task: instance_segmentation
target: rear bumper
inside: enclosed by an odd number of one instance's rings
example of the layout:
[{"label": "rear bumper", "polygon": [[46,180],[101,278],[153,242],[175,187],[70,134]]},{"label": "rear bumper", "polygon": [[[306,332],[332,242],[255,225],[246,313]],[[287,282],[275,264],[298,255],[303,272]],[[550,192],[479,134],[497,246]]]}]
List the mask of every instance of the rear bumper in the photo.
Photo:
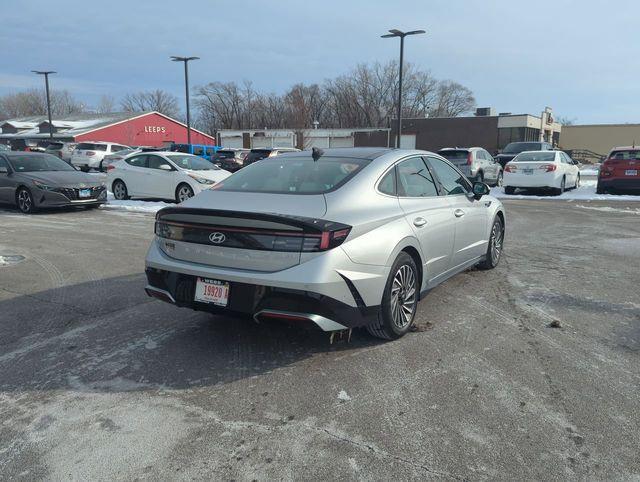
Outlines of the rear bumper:
[{"label": "rear bumper", "polygon": [[635,177],[619,178],[598,178],[598,188],[601,189],[628,190],[640,190],[640,176],[633,176]]},{"label": "rear bumper", "polygon": [[229,305],[224,307],[194,301],[197,276],[189,275],[152,268],[146,268],[148,284],[145,289],[147,295],[178,306],[218,314],[232,314],[252,317],[259,322],[274,320],[286,321],[302,327],[319,329],[323,331],[332,331],[365,326],[376,320],[380,306],[352,306],[322,294],[306,291],[281,288],[248,283],[230,282]]},{"label": "rear bumper", "polygon": [[524,174],[504,172],[503,177],[503,185],[509,187],[532,188],[559,188],[561,183],[562,177],[553,173],[535,174],[528,175]]}]

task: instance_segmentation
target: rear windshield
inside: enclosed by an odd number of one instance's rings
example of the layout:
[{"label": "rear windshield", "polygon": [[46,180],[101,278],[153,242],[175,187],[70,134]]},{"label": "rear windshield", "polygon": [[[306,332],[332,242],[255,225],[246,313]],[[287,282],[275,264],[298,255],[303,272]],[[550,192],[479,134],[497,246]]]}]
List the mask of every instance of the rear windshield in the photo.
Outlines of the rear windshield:
[{"label": "rear windshield", "polygon": [[246,158],[246,162],[249,163],[257,161],[266,158],[270,155],[271,151],[272,150],[254,150],[250,151]]},{"label": "rear windshield", "polygon": [[284,194],[321,194],[337,189],[353,177],[371,161],[360,159],[350,159],[331,157],[323,157],[316,162],[310,157],[288,157],[274,157],[251,165],[239,171],[219,184],[218,189],[224,191],[261,192]]},{"label": "rear windshield", "polygon": [[232,159],[236,156],[234,151],[224,151],[220,151],[219,150],[215,156],[215,159]]},{"label": "rear windshield", "polygon": [[525,152],[518,155],[512,162],[535,162],[539,161],[546,162],[550,162],[554,161],[555,157],[555,151],[540,151],[538,152]]},{"label": "rear windshield", "polygon": [[219,170],[220,168],[214,165],[210,162],[200,157],[192,155],[186,154],[169,154],[165,156],[175,163],[179,167],[183,169],[196,170]]},{"label": "rear windshield", "polygon": [[518,143],[512,143],[507,145],[503,151],[503,153],[508,154],[517,154],[525,151],[536,150],[541,150],[541,143],[537,142],[533,142],[529,143],[520,142]]},{"label": "rear windshield", "polygon": [[640,150],[619,150],[611,152],[609,159],[620,160],[640,160]]},{"label": "rear windshield", "polygon": [[444,150],[437,153],[449,160],[453,161],[458,160],[467,160],[469,152],[465,150]]},{"label": "rear windshield", "polygon": [[18,155],[9,157],[11,165],[16,172],[29,172],[52,171],[75,171],[75,169],[71,166],[57,157],[49,154],[44,154],[36,156]]},{"label": "rear windshield", "polygon": [[108,145],[104,144],[84,143],[79,143],[76,147],[77,150],[85,150],[102,151],[106,151]]}]

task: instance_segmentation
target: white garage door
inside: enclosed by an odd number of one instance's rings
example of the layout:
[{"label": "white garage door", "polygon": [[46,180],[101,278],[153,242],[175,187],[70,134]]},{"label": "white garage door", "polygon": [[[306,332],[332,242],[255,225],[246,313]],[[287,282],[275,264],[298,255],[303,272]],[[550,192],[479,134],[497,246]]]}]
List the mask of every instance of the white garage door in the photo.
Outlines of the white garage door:
[{"label": "white garage door", "polygon": [[354,138],[352,137],[331,137],[330,140],[330,147],[335,148],[354,147]]},{"label": "white garage door", "polygon": [[230,136],[228,137],[221,137],[221,145],[226,148],[243,148],[243,140],[242,136]]},{"label": "white garage door", "polygon": [[402,134],[400,140],[400,148],[407,149],[415,149],[416,145],[416,134]]}]

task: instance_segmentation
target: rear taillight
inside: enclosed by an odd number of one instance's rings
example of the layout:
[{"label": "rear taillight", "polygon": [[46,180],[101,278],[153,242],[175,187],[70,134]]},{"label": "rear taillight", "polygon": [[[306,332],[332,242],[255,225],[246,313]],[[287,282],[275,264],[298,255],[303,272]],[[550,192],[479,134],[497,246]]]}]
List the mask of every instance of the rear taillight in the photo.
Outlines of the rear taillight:
[{"label": "rear taillight", "polygon": [[111,164],[110,163],[107,167],[107,171],[110,171],[116,169],[115,165]]},{"label": "rear taillight", "polygon": [[96,153],[93,151],[86,151],[86,156],[94,156]]},{"label": "rear taillight", "polygon": [[342,244],[348,236],[350,232],[351,228],[344,228],[336,231],[331,231],[321,233],[321,240],[319,248],[321,250],[326,250],[334,248]]},{"label": "rear taillight", "polygon": [[469,152],[467,158],[467,165],[471,165],[472,163],[472,152]]},{"label": "rear taillight", "polygon": [[505,172],[513,173],[517,171],[517,167],[511,164],[507,164],[504,169]]},{"label": "rear taillight", "polygon": [[543,170],[546,172],[551,172],[556,170],[557,168],[558,167],[554,164],[544,164],[538,167],[540,168],[537,169]]}]

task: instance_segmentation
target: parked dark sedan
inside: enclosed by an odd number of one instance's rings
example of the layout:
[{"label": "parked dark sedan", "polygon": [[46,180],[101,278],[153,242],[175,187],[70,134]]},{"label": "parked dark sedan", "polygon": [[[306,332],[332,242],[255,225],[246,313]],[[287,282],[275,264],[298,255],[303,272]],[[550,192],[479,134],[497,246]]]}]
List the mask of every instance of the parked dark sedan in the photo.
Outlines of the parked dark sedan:
[{"label": "parked dark sedan", "polygon": [[100,181],[93,175],[81,172],[55,156],[43,153],[15,152],[0,152],[0,203],[14,204],[24,213],[32,213],[39,208],[50,207],[77,206],[96,207],[107,201],[106,183]]},{"label": "parked dark sedan", "polygon": [[553,150],[553,146],[549,143],[545,142],[512,142],[507,145],[501,153],[493,158],[504,168],[508,162],[512,161],[519,153],[527,151],[540,151]]}]

